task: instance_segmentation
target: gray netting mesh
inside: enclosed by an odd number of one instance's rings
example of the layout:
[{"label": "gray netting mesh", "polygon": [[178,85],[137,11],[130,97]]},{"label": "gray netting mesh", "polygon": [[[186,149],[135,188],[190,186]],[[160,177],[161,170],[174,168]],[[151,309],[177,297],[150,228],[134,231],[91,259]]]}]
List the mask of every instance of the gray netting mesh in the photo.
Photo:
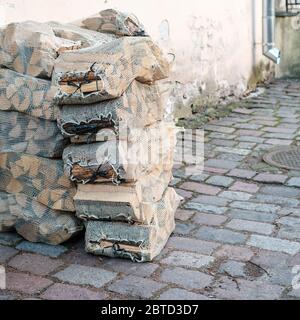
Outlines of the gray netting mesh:
[{"label": "gray netting mesh", "polygon": [[114,140],[82,145],[70,145],[64,150],[63,157],[66,171],[72,180],[81,183],[91,183],[99,181],[111,180],[116,183],[124,181],[137,181],[140,177],[157,169],[164,170],[171,170],[173,163],[173,153],[176,142],[176,129],[164,122],[162,122],[150,127],[138,130],[132,135],[132,139],[122,140]]},{"label": "gray netting mesh", "polygon": [[76,213],[78,217],[84,220],[89,220],[134,222],[138,222],[144,224],[150,224],[153,219],[155,212],[147,207],[144,203],[152,203],[160,201],[172,178],[172,171],[160,171],[158,170],[148,175],[140,177],[137,182],[118,185],[106,184],[88,185],[78,186],[78,190],[74,200],[76,209]]},{"label": "gray netting mesh", "polygon": [[56,92],[56,88],[51,86],[51,82],[46,80],[36,78],[20,74],[16,72],[6,69],[0,69],[0,110],[7,111],[16,111],[30,115],[34,117],[55,121],[58,117],[59,111],[59,107],[55,105],[53,100]]},{"label": "gray netting mesh", "polygon": [[135,262],[145,262],[152,261],[161,251],[175,228],[175,221],[174,216],[181,199],[174,190],[169,188],[165,193],[163,198],[160,202],[147,204],[149,210],[155,211],[155,217],[150,226],[137,224],[133,225],[119,222],[112,222],[90,221],[87,223],[86,238],[86,250],[91,253],[98,255],[130,259]]},{"label": "gray netting mesh", "polygon": [[0,153],[15,152],[20,152],[47,158],[61,158],[64,149],[69,143],[69,139],[63,137],[58,128],[56,122],[49,121],[32,117],[22,113],[11,111],[12,112],[0,111]]},{"label": "gray netting mesh", "polygon": [[93,30],[104,33],[109,33],[114,34],[120,36],[145,36],[147,35],[143,26],[136,16],[130,13],[125,13],[112,9],[108,9],[102,11],[98,14],[85,19],[81,22],[81,26],[90,30]]},{"label": "gray netting mesh", "polygon": [[150,38],[136,37],[125,37],[110,42],[106,44],[84,49],[66,52],[62,53],[56,61],[53,76],[53,81],[54,85],[60,87],[56,97],[57,104],[88,104],[120,97],[129,86],[135,79],[143,83],[151,84],[158,80],[167,78],[169,74],[169,63],[163,56],[162,51],[153,42]]},{"label": "gray netting mesh", "polygon": [[15,194],[21,193],[52,209],[64,211],[75,211],[73,200],[76,191],[75,187],[64,173],[63,166],[63,162],[60,160],[53,160],[30,155],[10,152],[12,153],[0,153],[0,190],[8,193]]},{"label": "gray netting mesh", "polygon": [[55,60],[60,52],[67,50],[73,50],[81,47],[81,43],[76,42],[69,40],[56,37],[51,27],[47,24],[30,21],[19,23],[12,23],[8,25],[0,31],[0,65],[4,66],[19,73],[37,77],[50,79],[51,78]]},{"label": "gray netting mesh", "polygon": [[62,107],[58,120],[58,124],[62,132],[66,136],[87,135],[90,140],[103,128],[112,128],[118,135],[120,123],[129,128],[143,128],[163,119],[165,107],[161,88],[158,84],[151,86],[134,81],[132,83],[121,97],[116,99],[106,101],[99,103],[87,105],[66,105]]},{"label": "gray netting mesh", "polygon": [[0,230],[4,231],[7,230],[7,226],[15,228],[19,234],[29,241],[34,242],[39,242],[53,245],[57,245],[63,243],[83,230],[83,224],[71,213],[67,213],[59,211],[53,210],[29,198],[23,194],[9,194],[0,192]]}]

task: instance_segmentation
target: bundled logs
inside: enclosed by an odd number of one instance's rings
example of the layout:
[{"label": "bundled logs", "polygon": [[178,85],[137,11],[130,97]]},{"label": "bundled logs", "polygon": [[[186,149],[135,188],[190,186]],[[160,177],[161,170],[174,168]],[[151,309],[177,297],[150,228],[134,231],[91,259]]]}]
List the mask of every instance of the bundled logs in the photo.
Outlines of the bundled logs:
[{"label": "bundled logs", "polygon": [[131,259],[136,262],[150,261],[160,253],[175,227],[174,216],[181,199],[172,188],[168,187],[171,180],[177,129],[172,120],[165,118],[168,90],[162,80],[168,78],[170,66],[159,47],[147,35],[143,26],[134,15],[108,9],[75,25],[50,22],[45,24],[30,22],[11,24],[0,30],[0,123],[1,127],[0,140],[0,232],[14,229],[29,241],[56,244],[66,241],[86,227],[86,250],[92,254]]}]

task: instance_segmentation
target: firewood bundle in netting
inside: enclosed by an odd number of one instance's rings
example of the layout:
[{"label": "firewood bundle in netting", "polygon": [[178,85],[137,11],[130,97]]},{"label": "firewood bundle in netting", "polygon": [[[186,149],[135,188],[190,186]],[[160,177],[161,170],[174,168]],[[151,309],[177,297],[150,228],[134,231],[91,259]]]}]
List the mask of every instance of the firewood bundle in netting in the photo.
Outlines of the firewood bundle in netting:
[{"label": "firewood bundle in netting", "polygon": [[161,50],[147,34],[143,26],[135,16],[110,9],[72,25],[54,22],[44,23],[27,22],[11,24],[0,30],[0,204],[0,232],[15,228],[17,232],[29,241],[56,244],[62,243],[82,230],[84,221],[87,227],[86,238],[86,250],[95,254],[126,258],[139,262],[152,260],[162,249],[175,227],[174,215],[181,198],[168,186],[172,178],[172,170],[177,131],[172,121],[165,121],[166,99],[169,91],[164,80],[168,78],[170,69],[169,63]]}]

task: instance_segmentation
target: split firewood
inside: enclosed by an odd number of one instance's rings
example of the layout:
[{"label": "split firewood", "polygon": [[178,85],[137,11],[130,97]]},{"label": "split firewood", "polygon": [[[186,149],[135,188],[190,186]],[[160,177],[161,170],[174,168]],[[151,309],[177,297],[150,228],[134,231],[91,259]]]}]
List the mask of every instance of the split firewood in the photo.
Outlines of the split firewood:
[{"label": "split firewood", "polygon": [[[58,125],[64,135],[68,137],[75,136],[81,136],[86,135],[86,141],[99,141],[103,135],[108,135],[107,131],[97,135],[101,129],[111,129],[118,137],[121,128],[128,129],[139,128],[143,128],[163,119],[164,115],[165,103],[161,86],[157,84],[151,86],[134,81],[120,98],[119,98],[98,103],[80,106],[78,105],[68,105],[62,106],[58,121]],[[82,138],[79,142],[83,142]]]},{"label": "split firewood", "polygon": [[79,25],[90,30],[92,30],[104,33],[109,33],[114,34],[120,36],[145,36],[147,35],[143,26],[135,15],[130,13],[125,13],[112,9],[108,9],[102,11],[98,14],[85,19],[81,22],[79,22]]},{"label": "split firewood", "polygon": [[0,69],[0,110],[7,111],[16,111],[28,114],[33,117],[41,118],[47,120],[56,121],[59,114],[59,107],[55,105],[53,99],[57,89],[52,86],[50,81],[35,78],[17,73],[7,69]]},{"label": "split firewood", "polygon": [[86,243],[86,251],[98,255],[119,258],[130,259],[135,262],[148,262],[153,260],[161,251],[175,228],[175,214],[181,199],[172,188],[168,188],[161,201],[154,203],[147,203],[148,209],[154,211],[155,215],[151,225],[132,224],[134,225],[118,222],[88,221],[85,239]]},{"label": "split firewood", "polygon": [[52,29],[56,37],[64,40],[62,41],[69,40],[76,43],[78,42],[81,43],[81,48],[86,48],[107,43],[117,38],[114,35],[108,34],[99,33],[95,31],[79,27],[73,24],[64,24],[52,21],[47,23]]},{"label": "split firewood", "polygon": [[60,211],[53,210],[33,200],[22,194],[9,194],[0,192],[0,210],[5,207],[7,216],[11,218],[4,221],[2,213],[0,211],[0,231],[5,231],[5,227],[7,224],[16,229],[19,235],[20,235],[28,241],[33,242],[45,243],[52,245],[58,245],[68,240],[83,230],[83,224],[75,217],[73,213],[67,213]]},{"label": "split firewood", "polygon": [[64,173],[63,164],[62,160],[53,160],[25,154],[10,152],[12,153],[0,153],[0,191],[6,192],[12,194],[17,194],[21,193],[54,210],[75,212],[73,197],[76,192],[76,188]]},{"label": "split firewood", "polygon": [[53,76],[53,84],[59,88],[56,98],[57,103],[62,105],[67,104],[88,104],[120,97],[134,80],[152,85],[155,81],[167,78],[169,74],[169,63],[164,57],[162,52],[157,45],[154,44],[150,38],[136,37],[125,37],[113,41],[106,44],[75,51],[65,52],[60,55],[56,61]]},{"label": "split firewood", "polygon": [[146,204],[160,201],[172,178],[172,171],[166,171],[162,172],[158,170],[148,175],[143,176],[136,183],[126,183],[119,185],[105,184],[83,185],[79,185],[74,199],[76,211],[76,215],[83,220],[102,221],[118,221],[131,223],[136,222],[149,225],[152,222],[155,212]]},{"label": "split firewood", "polygon": [[41,23],[30,21],[19,23],[10,23],[2,32],[0,47],[1,47],[0,56],[0,65],[4,66],[17,72],[35,77],[50,79],[51,78],[55,59],[57,58],[58,54],[64,51],[72,50],[81,48],[81,43],[56,37],[51,27],[45,23]]},{"label": "split firewood", "polygon": [[173,127],[169,127],[163,122],[156,125],[141,130],[137,130],[135,135],[127,140],[115,140],[82,145],[70,145],[64,150],[63,157],[65,169],[71,180],[79,183],[108,182],[112,182],[116,183],[137,181],[142,175],[148,174],[157,169],[164,170],[171,170],[173,164],[174,150],[176,143],[176,129]]},{"label": "split firewood", "polygon": [[56,122],[32,117],[22,113],[11,111],[12,112],[0,111],[0,125],[1,129],[0,134],[0,153],[14,152],[25,153],[42,157],[51,158],[61,158],[64,149],[69,143],[69,139],[62,136]]},{"label": "split firewood", "polygon": [[17,219],[16,217],[12,215],[9,209],[10,205],[14,203],[8,194],[0,192],[0,232],[4,232],[11,231],[13,230]]}]

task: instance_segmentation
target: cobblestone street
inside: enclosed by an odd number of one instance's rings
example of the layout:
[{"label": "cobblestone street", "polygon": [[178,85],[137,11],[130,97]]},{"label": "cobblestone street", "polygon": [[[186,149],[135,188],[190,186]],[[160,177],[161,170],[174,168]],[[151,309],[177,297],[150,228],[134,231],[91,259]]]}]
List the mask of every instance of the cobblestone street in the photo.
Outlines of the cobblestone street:
[{"label": "cobblestone street", "polygon": [[14,234],[0,234],[0,264],[6,266],[7,290],[0,290],[0,299],[188,299],[192,300],[223,299],[300,299],[300,290],[292,289],[293,268],[300,265],[300,171],[280,170],[265,163],[262,159],[265,152],[277,146],[300,145],[300,82],[276,81],[261,96],[241,101],[240,106],[227,117],[210,122],[205,128],[205,169],[203,173],[195,171],[192,175],[186,177],[184,167],[176,167],[172,184],[185,199],[177,215],[177,228],[162,254],[153,263],[135,264],[127,261],[96,257],[85,254],[82,236],[62,246],[55,247],[27,243]]}]

